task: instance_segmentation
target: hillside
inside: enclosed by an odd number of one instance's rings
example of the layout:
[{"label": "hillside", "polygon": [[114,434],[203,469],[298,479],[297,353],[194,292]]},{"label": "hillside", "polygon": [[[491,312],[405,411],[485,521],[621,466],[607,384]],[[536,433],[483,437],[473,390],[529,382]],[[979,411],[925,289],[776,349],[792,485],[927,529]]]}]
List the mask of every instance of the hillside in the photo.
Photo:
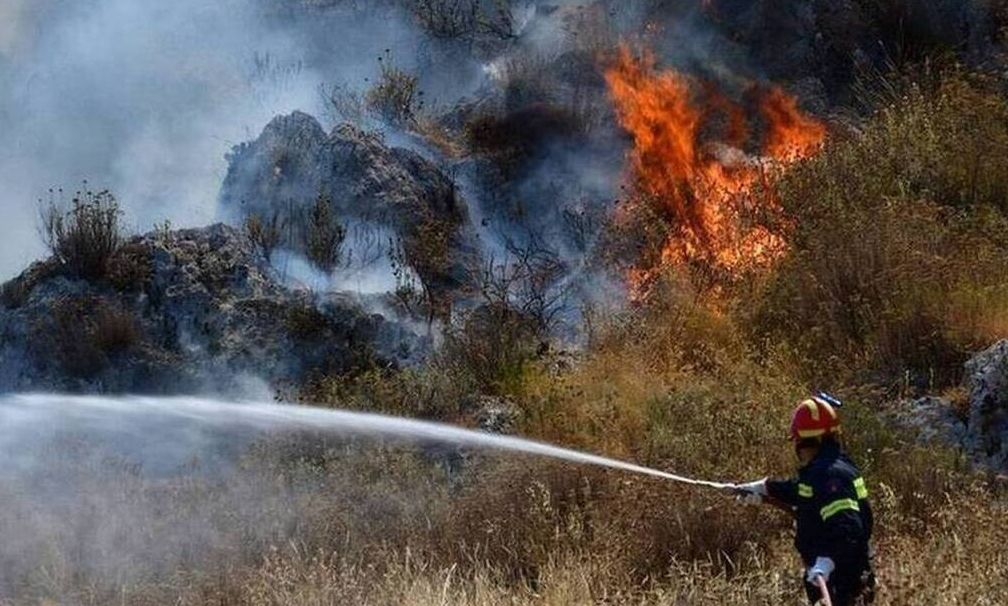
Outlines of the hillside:
[{"label": "hillside", "polygon": [[[315,416],[314,407],[414,418],[538,440],[697,478],[733,482],[794,473],[796,459],[784,435],[795,403],[822,389],[842,398],[843,440],[865,475],[874,510],[880,604],[997,604],[1008,595],[1008,159],[1008,4],[996,1],[851,0],[847,2],[734,0],[590,1],[429,0],[242,2],[207,8],[187,0],[160,12],[111,0],[87,0],[91,13],[55,1],[10,8],[10,24],[32,24],[39,38],[0,28],[0,87],[0,125],[13,134],[0,148],[0,175],[12,183],[1,199],[51,186],[34,178],[94,172],[75,194],[47,190],[26,226],[15,209],[6,230],[12,242],[34,228],[45,252],[11,272],[0,291],[0,452],[0,604],[538,604],[799,604],[803,593],[790,516],[772,508],[745,507],[723,491],[424,437],[411,440],[285,421],[267,405],[247,419],[228,404],[279,400]],[[63,95],[68,74],[49,54],[68,48],[71,63],[90,75],[120,65],[105,94]],[[125,33],[138,22],[156,50],[188,51],[165,67]],[[165,104],[148,86],[144,59],[174,90]],[[255,49],[252,74],[227,71],[231,55]],[[123,37],[80,43],[97,26]],[[64,131],[69,155],[45,143]],[[197,190],[215,160],[212,192]],[[79,114],[103,127],[70,126]]]}]

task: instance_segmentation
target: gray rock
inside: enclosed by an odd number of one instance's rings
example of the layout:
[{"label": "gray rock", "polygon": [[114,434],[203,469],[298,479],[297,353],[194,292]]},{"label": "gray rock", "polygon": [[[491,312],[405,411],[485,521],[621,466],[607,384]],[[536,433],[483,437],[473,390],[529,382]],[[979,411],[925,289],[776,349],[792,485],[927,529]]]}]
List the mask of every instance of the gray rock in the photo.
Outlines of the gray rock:
[{"label": "gray rock", "polygon": [[436,286],[451,289],[465,281],[475,250],[466,205],[454,183],[434,165],[413,151],[386,146],[381,137],[347,124],[338,125],[328,136],[314,117],[301,112],[274,118],[256,140],[235,147],[228,157],[229,166],[220,195],[220,206],[230,219],[239,222],[251,214],[269,217],[275,214],[288,218],[293,214],[303,212],[321,193],[330,197],[341,221],[354,220],[389,228],[400,236],[408,253],[429,244],[431,225],[443,230],[450,254],[448,262],[438,267],[416,267],[422,276]]},{"label": "gray rock", "polygon": [[401,365],[415,362],[428,347],[425,339],[350,302],[288,290],[243,234],[220,223],[206,228],[149,234],[132,239],[128,245],[147,261],[146,279],[127,285],[67,278],[51,263],[37,264],[3,287],[5,292],[18,292],[18,297],[6,297],[0,312],[0,390],[50,389],[80,392],[139,392],[246,391],[251,376],[273,386],[295,383],[313,375],[339,373],[367,364]]},{"label": "gray rock", "polygon": [[946,444],[963,445],[966,434],[966,425],[955,413],[952,402],[944,398],[928,396],[913,401],[902,407],[897,414],[897,418],[900,423],[917,431],[920,439],[925,442],[936,442]]},{"label": "gray rock", "polygon": [[992,468],[1002,470],[1008,469],[1008,339],[1001,341],[973,357],[965,365],[970,407],[965,443],[967,449],[977,461]]},{"label": "gray rock", "polygon": [[483,431],[491,433],[504,434],[514,433],[521,418],[521,410],[510,400],[500,397],[483,395],[474,397],[469,404],[475,411],[475,417],[479,428]]},{"label": "gray rock", "polygon": [[906,403],[895,413],[896,420],[904,426],[915,430],[923,441],[933,441],[957,447],[978,466],[998,471],[1008,470],[1008,340],[1002,340],[966,362],[964,380],[968,398],[964,412],[958,412],[952,402],[944,398],[929,396]]}]

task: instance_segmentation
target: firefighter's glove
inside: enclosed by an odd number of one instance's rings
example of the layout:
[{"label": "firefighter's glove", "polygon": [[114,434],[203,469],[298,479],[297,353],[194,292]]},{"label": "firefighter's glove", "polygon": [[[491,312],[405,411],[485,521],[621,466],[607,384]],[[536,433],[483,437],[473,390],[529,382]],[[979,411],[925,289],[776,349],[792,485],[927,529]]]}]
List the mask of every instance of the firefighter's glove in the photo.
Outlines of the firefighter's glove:
[{"label": "firefighter's glove", "polygon": [[736,500],[745,504],[754,505],[762,504],[764,498],[768,495],[766,484],[767,478],[758,481],[735,485],[735,490]]},{"label": "firefighter's glove", "polygon": [[827,557],[817,557],[813,565],[807,571],[806,581],[810,583],[815,583],[816,576],[822,576],[824,581],[828,581],[830,576],[835,569],[835,565],[832,559]]}]

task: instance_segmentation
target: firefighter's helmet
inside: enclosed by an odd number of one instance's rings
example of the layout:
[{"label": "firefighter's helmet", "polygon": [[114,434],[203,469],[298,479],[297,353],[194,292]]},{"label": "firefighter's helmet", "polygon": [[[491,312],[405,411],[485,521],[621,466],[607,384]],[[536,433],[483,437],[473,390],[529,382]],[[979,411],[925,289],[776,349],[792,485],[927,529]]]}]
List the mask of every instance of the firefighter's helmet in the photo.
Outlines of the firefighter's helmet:
[{"label": "firefighter's helmet", "polygon": [[792,416],[790,431],[790,438],[794,441],[810,438],[820,438],[824,436],[838,434],[840,430],[840,423],[837,409],[840,405],[840,401],[827,394],[821,393],[801,402],[796,408]]}]

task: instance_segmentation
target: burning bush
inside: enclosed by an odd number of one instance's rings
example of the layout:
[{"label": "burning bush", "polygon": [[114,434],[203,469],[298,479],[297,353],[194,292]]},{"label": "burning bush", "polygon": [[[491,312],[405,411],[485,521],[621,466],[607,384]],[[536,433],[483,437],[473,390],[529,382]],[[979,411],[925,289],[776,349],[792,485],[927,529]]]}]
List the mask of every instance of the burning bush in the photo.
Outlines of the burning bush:
[{"label": "burning bush", "polygon": [[696,261],[732,272],[751,266],[764,266],[783,252],[785,244],[780,235],[767,229],[761,215],[778,213],[777,204],[772,194],[757,186],[784,165],[813,154],[821,145],[827,131],[820,122],[801,113],[795,99],[776,87],[753,86],[749,93],[766,128],[757,155],[750,155],[752,132],[746,109],[710,85],[705,86],[677,72],[657,70],[654,56],[647,52],[636,58],[625,45],[605,75],[622,126],[633,138],[634,146],[630,153],[631,196],[620,212],[630,218],[643,210],[667,227],[667,235],[659,250],[646,250],[629,279],[637,295],[643,294],[662,267]]}]

